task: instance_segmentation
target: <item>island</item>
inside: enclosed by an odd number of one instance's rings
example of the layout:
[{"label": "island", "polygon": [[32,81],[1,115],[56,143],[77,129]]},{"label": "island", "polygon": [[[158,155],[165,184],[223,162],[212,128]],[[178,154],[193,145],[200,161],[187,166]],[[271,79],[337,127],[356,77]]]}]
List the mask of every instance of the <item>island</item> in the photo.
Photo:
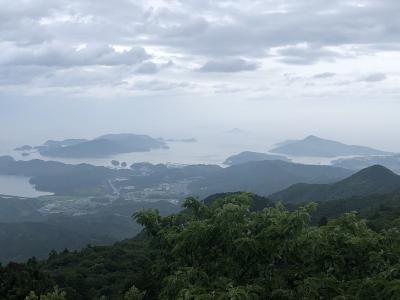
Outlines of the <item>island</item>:
[{"label": "island", "polygon": [[315,157],[329,157],[365,155],[390,155],[392,153],[375,149],[369,147],[354,145],[348,145],[338,142],[321,138],[311,135],[302,140],[291,140],[277,144],[275,148],[269,151],[270,152],[292,156]]},{"label": "island", "polygon": [[[142,135],[127,133],[122,134],[109,134],[98,137],[91,140],[85,139],[68,139],[59,141],[55,140],[50,140],[44,143],[43,145],[34,147],[41,155],[47,157],[74,158],[81,158],[106,157],[118,154],[137,152],[147,152],[156,149],[167,149],[168,147],[165,141],[161,138],[153,138],[147,135]],[[23,146],[16,149],[27,149],[27,146]]]}]

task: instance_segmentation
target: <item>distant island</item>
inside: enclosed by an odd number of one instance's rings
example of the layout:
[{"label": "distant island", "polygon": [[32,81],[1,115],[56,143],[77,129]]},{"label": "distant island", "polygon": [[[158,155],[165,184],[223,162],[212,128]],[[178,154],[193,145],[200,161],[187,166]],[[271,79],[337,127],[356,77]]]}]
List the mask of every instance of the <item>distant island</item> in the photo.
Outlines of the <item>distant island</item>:
[{"label": "distant island", "polygon": [[379,150],[363,146],[352,145],[348,145],[338,142],[330,140],[324,139],[311,135],[302,140],[292,140],[280,143],[273,149],[269,152],[283,154],[291,156],[318,157],[334,157],[341,156],[364,155],[388,155],[392,154],[392,153]]},{"label": "distant island", "polygon": [[230,156],[223,163],[223,164],[231,166],[245,163],[250,162],[258,161],[271,160],[280,160],[289,162],[291,160],[284,156],[271,154],[254,152],[249,151],[245,151],[238,154]]},{"label": "distant island", "polygon": [[165,141],[161,138],[153,138],[147,135],[127,134],[106,134],[91,140],[83,139],[68,139],[60,141],[50,140],[40,146],[32,147],[27,145],[14,149],[18,151],[25,151],[29,149],[36,149],[42,156],[51,157],[73,158],[96,157],[105,157],[118,154],[136,152],[147,152],[156,149],[167,149],[168,147]]},{"label": "distant island", "polygon": [[241,134],[245,132],[245,131],[239,128],[235,128],[228,130],[227,133],[232,134]]},{"label": "distant island", "polygon": [[182,139],[168,139],[165,141],[170,142],[186,143],[196,143],[197,141],[197,139],[193,138],[184,138]]},{"label": "distant island", "polygon": [[23,146],[15,148],[14,150],[17,151],[21,151],[21,152],[25,151],[29,151],[33,150],[33,147],[29,145],[23,145]]}]

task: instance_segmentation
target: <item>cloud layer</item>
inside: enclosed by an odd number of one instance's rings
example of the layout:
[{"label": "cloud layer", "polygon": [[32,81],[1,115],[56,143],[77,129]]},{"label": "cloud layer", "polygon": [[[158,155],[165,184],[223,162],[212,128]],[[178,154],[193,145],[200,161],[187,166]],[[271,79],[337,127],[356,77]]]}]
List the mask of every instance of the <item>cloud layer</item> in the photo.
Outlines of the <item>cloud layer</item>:
[{"label": "cloud layer", "polygon": [[[347,91],[337,88],[362,83],[382,86],[375,92],[389,91],[392,95],[397,93],[398,76],[391,61],[399,57],[400,43],[400,23],[397,19],[400,12],[400,2],[396,0],[335,0],[331,1],[315,0],[302,1],[288,0],[255,1],[251,0],[200,1],[196,0],[126,0],[104,1],[76,0],[0,0],[0,93],[20,91],[22,86],[24,93],[47,93],[56,89],[63,93],[75,93],[77,89],[94,92],[101,87],[101,95],[107,88],[110,96],[116,90],[130,94],[134,92],[175,90],[179,93],[198,91],[207,94],[224,93],[239,93],[245,97],[260,97],[264,95],[283,95],[287,93],[303,93],[305,85],[313,96]],[[290,84],[291,90],[281,93]]]}]

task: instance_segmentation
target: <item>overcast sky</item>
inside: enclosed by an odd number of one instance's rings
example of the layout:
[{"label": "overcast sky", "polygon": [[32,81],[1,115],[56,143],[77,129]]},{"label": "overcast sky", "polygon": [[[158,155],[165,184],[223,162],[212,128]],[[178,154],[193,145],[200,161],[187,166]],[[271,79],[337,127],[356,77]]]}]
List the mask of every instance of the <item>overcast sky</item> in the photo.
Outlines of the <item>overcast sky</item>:
[{"label": "overcast sky", "polygon": [[311,134],[400,151],[399,135],[400,131],[400,0],[266,0],[262,1],[238,0],[231,1],[193,0],[172,1],[162,0],[0,0],[0,142],[12,138],[48,138],[89,136],[107,131],[136,131],[158,135],[189,135],[197,130],[223,131],[235,127],[259,132],[274,140],[299,137]]}]

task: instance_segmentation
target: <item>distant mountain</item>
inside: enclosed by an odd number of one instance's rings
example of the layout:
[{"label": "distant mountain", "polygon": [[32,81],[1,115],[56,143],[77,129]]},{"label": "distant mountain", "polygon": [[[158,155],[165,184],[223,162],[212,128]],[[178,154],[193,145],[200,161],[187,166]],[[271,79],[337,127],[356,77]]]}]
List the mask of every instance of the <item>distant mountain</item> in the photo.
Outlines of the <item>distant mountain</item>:
[{"label": "distant mountain", "polygon": [[271,152],[293,156],[325,157],[347,156],[354,155],[387,155],[391,153],[362,146],[348,145],[338,142],[320,138],[315,136],[311,135],[302,140],[296,141],[291,141],[285,142],[279,146],[269,151]]},{"label": "distant mountain", "polygon": [[245,133],[245,131],[239,128],[233,128],[229,130],[228,129],[227,133],[232,134],[240,134]]},{"label": "distant mountain", "polygon": [[282,191],[270,195],[270,198],[274,200],[290,203],[298,203],[314,201],[326,201],[357,196],[363,196],[383,194],[392,192],[400,189],[400,177],[388,169],[378,165],[376,165],[365,169],[345,179],[333,184],[314,184],[298,183]]},{"label": "distant mountain", "polygon": [[153,149],[168,148],[163,139],[156,139],[146,135],[126,134],[107,134],[91,140],[79,139],[71,139],[60,141],[47,141],[44,145],[35,147],[42,156],[53,157],[81,158],[88,157],[105,157],[117,154],[135,152],[146,152]]},{"label": "distant mountain", "polygon": [[41,258],[46,258],[51,250],[55,249],[60,252],[66,248],[75,250],[82,248],[89,244],[96,245],[104,245],[113,243],[115,240],[104,236],[100,237],[95,237],[87,236],[79,232],[70,230],[66,228],[44,223],[26,222],[28,223],[0,223],[0,242],[2,246],[0,253],[0,262],[19,261],[24,261],[33,256]]},{"label": "distant mountain", "polygon": [[242,191],[250,192],[265,196],[286,188],[293,184],[301,182],[314,183],[331,183],[342,179],[352,174],[350,170],[328,166],[304,165],[275,160],[276,161],[268,161],[250,162],[219,169],[214,172],[208,174],[196,181],[192,182],[189,186],[190,191],[195,195],[205,197],[213,194],[220,193]]},{"label": "distant mountain", "polygon": [[364,157],[346,158],[335,160],[332,163],[332,165],[339,167],[355,170],[360,170],[368,167],[374,165],[381,165],[399,174],[400,174],[400,154],[395,155],[383,156],[368,156]]},{"label": "distant mountain", "polygon": [[30,151],[34,148],[32,146],[28,145],[23,145],[23,146],[15,148],[14,150],[17,151]]},{"label": "distant mountain", "polygon": [[141,226],[134,222],[131,217],[133,213],[143,209],[156,209],[163,215],[168,215],[179,211],[180,207],[165,201],[158,201],[154,202],[117,200],[107,205],[95,207],[90,214],[74,215],[63,213],[55,213],[47,214],[41,209],[49,203],[46,199],[35,198],[5,197],[0,196],[0,262],[5,263],[9,261],[23,261],[33,256],[40,258],[45,258],[51,250],[63,251],[66,247],[71,250],[82,248],[89,244],[94,245],[106,245],[127,238],[133,237],[141,231]]},{"label": "distant mountain", "polygon": [[274,160],[280,160],[289,162],[291,160],[283,156],[279,155],[275,155],[264,153],[253,152],[249,151],[245,151],[235,155],[233,155],[227,158],[223,163],[223,164],[228,165],[235,165],[249,162],[253,161]]}]

